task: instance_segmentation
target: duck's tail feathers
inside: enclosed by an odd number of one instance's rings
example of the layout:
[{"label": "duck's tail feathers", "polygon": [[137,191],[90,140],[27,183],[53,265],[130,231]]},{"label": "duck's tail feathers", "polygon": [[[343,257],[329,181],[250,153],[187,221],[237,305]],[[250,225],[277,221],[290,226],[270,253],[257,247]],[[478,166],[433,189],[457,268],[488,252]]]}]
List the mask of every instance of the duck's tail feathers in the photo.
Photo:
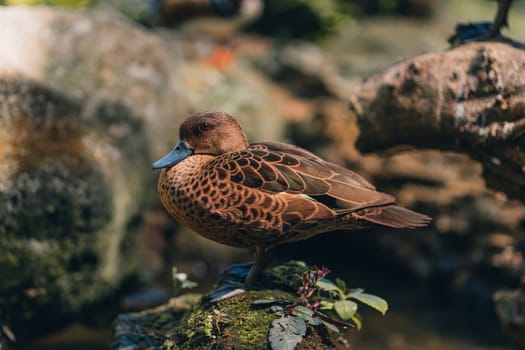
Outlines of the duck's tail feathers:
[{"label": "duck's tail feathers", "polygon": [[387,205],[387,206],[368,208],[362,210],[355,213],[355,215],[365,220],[377,224],[397,228],[414,228],[427,226],[432,220],[428,215],[421,214],[395,204]]}]

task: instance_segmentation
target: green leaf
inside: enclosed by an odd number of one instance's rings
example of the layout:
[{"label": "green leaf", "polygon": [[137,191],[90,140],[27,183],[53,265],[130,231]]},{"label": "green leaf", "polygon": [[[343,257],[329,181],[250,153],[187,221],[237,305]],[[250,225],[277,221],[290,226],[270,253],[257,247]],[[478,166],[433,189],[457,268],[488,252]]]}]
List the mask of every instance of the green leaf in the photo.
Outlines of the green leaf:
[{"label": "green leaf", "polygon": [[325,321],[321,321],[324,326],[330,331],[336,333],[340,333],[340,331],[335,325]]},{"label": "green leaf", "polygon": [[361,330],[362,326],[362,319],[360,314],[356,312],[351,318],[351,319],[355,324],[358,330]]},{"label": "green leaf", "polygon": [[387,311],[388,309],[388,305],[387,301],[377,296],[371,294],[365,293],[355,293],[357,294],[352,294],[351,293],[350,298],[357,300],[375,309],[384,315]]},{"label": "green leaf", "polygon": [[292,311],[292,315],[299,317],[303,319],[309,324],[314,326],[319,325],[320,325],[320,319],[316,316],[314,314],[313,310],[307,307],[300,305],[298,305],[294,307]]},{"label": "green leaf", "polygon": [[270,311],[275,313],[279,315],[280,316],[282,315],[283,311],[283,307],[279,305],[273,305],[270,307]]},{"label": "green leaf", "polygon": [[349,320],[356,313],[358,306],[355,302],[348,300],[339,300],[334,303],[334,308],[338,315],[343,320]]},{"label": "green leaf", "polygon": [[276,319],[272,322],[268,337],[269,344],[272,350],[293,350],[303,339],[306,333],[306,323],[301,317],[283,316],[283,317]]},{"label": "green leaf", "polygon": [[322,320],[317,316],[314,315],[312,318],[312,320],[308,322],[311,326],[318,326],[322,324]]},{"label": "green leaf", "polygon": [[279,300],[263,299],[259,299],[252,302],[253,307],[254,306],[261,306],[272,305],[283,301]]},{"label": "green leaf", "polygon": [[296,305],[298,306],[293,307],[292,314],[296,316],[301,317],[304,319],[307,319],[312,317],[313,315],[313,311],[310,309],[306,307],[301,305]]},{"label": "green leaf", "polygon": [[346,285],[345,281],[344,281],[341,279],[340,278],[336,278],[336,284],[341,291],[346,292]]},{"label": "green leaf", "polygon": [[336,292],[341,295],[341,291],[338,286],[334,284],[334,283],[327,279],[322,279],[318,281],[316,285],[323,290],[331,292]]},{"label": "green leaf", "polygon": [[321,300],[320,303],[320,308],[324,310],[330,310],[334,308],[334,303],[330,301],[325,300]]},{"label": "green leaf", "polygon": [[303,338],[306,334],[306,330],[307,330],[306,324],[303,319],[297,317],[293,317],[289,316],[287,317],[292,319],[292,325],[294,334],[301,335]]}]

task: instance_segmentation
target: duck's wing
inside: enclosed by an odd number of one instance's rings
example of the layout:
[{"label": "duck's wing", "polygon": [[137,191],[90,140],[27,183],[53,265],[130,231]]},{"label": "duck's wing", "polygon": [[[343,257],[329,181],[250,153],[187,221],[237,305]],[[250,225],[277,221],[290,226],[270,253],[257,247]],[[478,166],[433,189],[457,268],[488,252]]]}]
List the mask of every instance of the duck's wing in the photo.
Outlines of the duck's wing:
[{"label": "duck's wing", "polygon": [[230,180],[248,187],[271,194],[286,193],[296,196],[288,196],[289,200],[296,198],[301,203],[305,200],[315,201],[336,212],[350,212],[370,207],[384,206],[395,202],[394,197],[384,193],[376,191],[374,187],[360,176],[349,170],[325,161],[311,153],[299,147],[282,143],[269,142],[251,144],[249,148],[243,151],[225,154],[216,158],[213,167],[217,169],[222,168],[219,172]]},{"label": "duck's wing", "polygon": [[[299,193],[305,195],[316,203],[317,216],[326,214],[318,208],[320,203],[335,211],[336,215],[343,215],[351,213],[352,217],[387,226],[399,228],[410,228],[426,226],[431,221],[430,217],[413,211],[397,205],[393,196],[377,191],[374,186],[359,175],[350,170],[324,160],[308,151],[296,146],[282,143],[270,142],[252,144],[248,149],[252,154],[262,159],[259,163],[264,164],[257,173],[264,179],[262,188],[267,191],[283,190],[289,193]],[[305,203],[298,200],[289,202],[288,212],[300,211],[301,207],[305,207]]]},{"label": "duck's wing", "polygon": [[375,187],[362,177],[354,172],[341,166],[326,161],[314,154],[304,149],[294,145],[277,142],[260,142],[251,144],[249,148],[251,150],[263,150],[269,152],[277,152],[301,158],[308,159],[318,162],[321,166],[326,168],[339,175],[340,181],[345,181],[356,182],[360,185],[371,190],[375,190]]},{"label": "duck's wing", "polygon": [[[216,214],[227,218],[233,222],[244,222],[251,221],[260,223],[260,217],[275,219],[287,225],[293,225],[297,223],[314,222],[336,216],[344,216],[350,219],[360,219],[392,227],[412,227],[425,226],[430,219],[426,216],[398,206],[393,196],[378,191],[363,178],[350,170],[326,161],[299,147],[282,143],[266,142],[253,144],[243,151],[228,153],[218,156],[203,169],[202,178],[209,179],[220,192],[219,205],[210,209]],[[274,218],[275,212],[280,212],[280,217]]]}]

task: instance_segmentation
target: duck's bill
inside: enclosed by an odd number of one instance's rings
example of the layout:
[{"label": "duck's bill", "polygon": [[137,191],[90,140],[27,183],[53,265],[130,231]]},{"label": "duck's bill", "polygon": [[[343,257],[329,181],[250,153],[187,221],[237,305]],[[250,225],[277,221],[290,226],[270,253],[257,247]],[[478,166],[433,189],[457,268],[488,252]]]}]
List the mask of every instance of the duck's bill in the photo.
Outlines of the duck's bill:
[{"label": "duck's bill", "polygon": [[184,159],[193,154],[193,150],[189,148],[187,143],[185,141],[181,140],[172,151],[165,156],[151,165],[153,169],[158,169],[170,167],[175,165]]}]

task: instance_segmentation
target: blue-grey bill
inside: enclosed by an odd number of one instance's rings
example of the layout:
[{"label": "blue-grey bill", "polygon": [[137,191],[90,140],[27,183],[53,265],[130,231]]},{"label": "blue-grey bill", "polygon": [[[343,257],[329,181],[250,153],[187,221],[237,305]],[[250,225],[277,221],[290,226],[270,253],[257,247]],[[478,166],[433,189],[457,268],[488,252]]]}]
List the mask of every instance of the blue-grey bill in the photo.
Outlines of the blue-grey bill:
[{"label": "blue-grey bill", "polygon": [[157,161],[152,164],[152,169],[158,169],[170,167],[175,165],[184,159],[193,154],[193,150],[190,149],[185,141],[181,140],[175,147],[172,151]]}]

